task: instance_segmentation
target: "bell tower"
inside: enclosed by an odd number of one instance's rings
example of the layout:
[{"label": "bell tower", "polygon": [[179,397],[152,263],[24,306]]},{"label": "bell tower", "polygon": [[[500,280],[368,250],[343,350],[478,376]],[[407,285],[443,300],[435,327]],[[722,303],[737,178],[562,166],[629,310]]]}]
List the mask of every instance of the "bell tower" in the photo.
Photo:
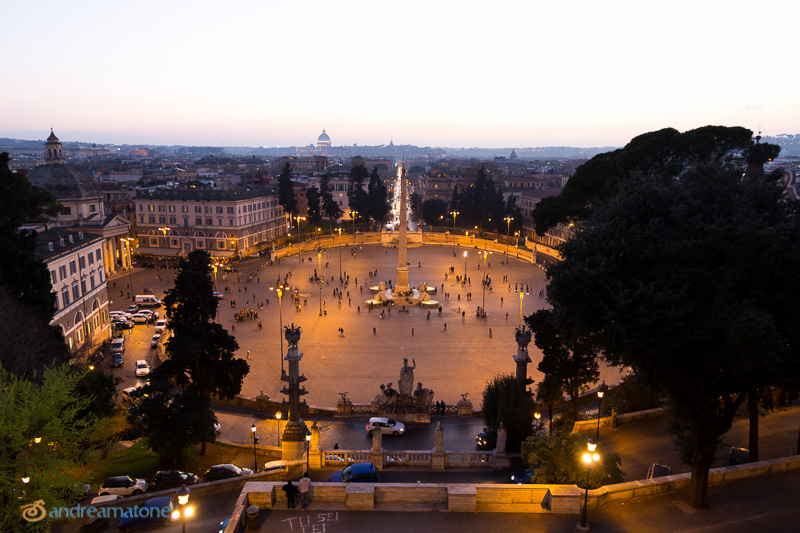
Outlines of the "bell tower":
[{"label": "bell tower", "polygon": [[62,144],[54,133],[51,126],[51,133],[45,144],[45,159],[47,163],[66,163],[65,159],[63,155],[63,151]]}]

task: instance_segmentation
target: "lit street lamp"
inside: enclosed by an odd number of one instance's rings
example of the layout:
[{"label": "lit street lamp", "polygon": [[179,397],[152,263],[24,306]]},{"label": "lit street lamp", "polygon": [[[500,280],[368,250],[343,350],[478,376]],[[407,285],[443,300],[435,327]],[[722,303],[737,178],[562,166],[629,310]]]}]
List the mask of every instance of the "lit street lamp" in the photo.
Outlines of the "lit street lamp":
[{"label": "lit street lamp", "polygon": [[354,210],[349,212],[352,219],[353,225],[353,244],[355,247],[356,243],[355,220],[359,212]]},{"label": "lit street lamp", "polygon": [[508,255],[509,242],[510,238],[509,233],[510,235],[510,223],[513,219],[510,217],[505,217],[504,219],[507,223],[507,242],[506,255]]},{"label": "lit street lamp", "polygon": [[181,519],[182,523],[182,532],[185,533],[185,519],[192,516],[194,511],[193,507],[187,505],[189,500],[190,488],[189,490],[184,483],[177,492],[179,508],[172,512],[172,518],[174,520]]},{"label": "lit street lamp", "polygon": [[520,316],[519,325],[520,329],[522,327],[523,301],[524,295],[524,291],[520,290]]},{"label": "lit street lamp", "polygon": [[256,429],[255,422],[251,427],[251,432],[253,441],[254,453],[254,466],[253,473],[258,472],[257,452],[256,447],[259,440],[259,437],[255,435]]},{"label": "lit street lamp", "polygon": [[339,233],[339,262],[340,280],[340,284],[343,280],[342,275],[342,266],[341,245],[341,235],[342,229],[341,227],[337,228],[337,229]]},{"label": "lit street lamp", "polygon": [[583,505],[581,521],[576,525],[579,530],[585,531],[589,530],[589,526],[587,523],[587,512],[588,496],[590,473],[592,463],[600,461],[600,457],[598,453],[594,453],[597,446],[596,442],[590,437],[587,444],[588,453],[584,453],[582,458],[584,463],[587,465],[587,475],[585,491],[584,505]]},{"label": "lit street lamp", "polygon": [[120,239],[126,243],[127,247],[129,263],[128,268],[129,266],[129,276],[130,290],[132,298],[134,297],[135,293],[133,288],[132,277],[132,260],[131,249],[134,238],[130,237],[126,237],[124,238]]},{"label": "lit street lamp", "polygon": [[604,379],[597,392],[598,400],[597,425],[596,437],[595,438],[596,442],[599,442],[600,416],[601,406],[602,399],[604,395],[608,390],[608,386],[606,385]]},{"label": "lit street lamp", "polygon": [[[282,314],[282,300],[283,290],[286,288],[282,285],[278,285],[277,289],[277,293],[279,300],[279,328],[280,326],[279,333],[280,355],[281,362],[282,376],[284,373],[283,350],[283,337]],[[270,290],[274,290],[272,286],[270,286]]]},{"label": "lit street lamp", "polygon": [[479,253],[483,254],[484,268],[483,291],[482,301],[481,314],[483,318],[486,318],[485,307],[485,294],[487,282],[487,256],[491,254],[491,252],[484,251]]},{"label": "lit street lamp", "polygon": [[277,436],[277,442],[279,447],[281,446],[280,429],[280,421],[282,414],[279,410],[275,413],[275,417],[277,421],[277,433],[276,438]]},{"label": "lit street lamp", "polygon": [[456,235],[455,228],[456,216],[460,213],[457,211],[453,211],[450,213],[453,217],[453,235],[454,239],[453,244],[453,252],[455,255],[455,250],[454,250],[456,243]]},{"label": "lit street lamp", "polygon": [[465,283],[466,283],[467,277],[467,258],[468,254],[465,250],[463,254],[465,261],[464,282]]},{"label": "lit street lamp", "polygon": [[311,435],[312,434],[308,433],[305,435],[306,445],[306,456],[307,460],[306,469],[306,474],[310,471],[309,465],[310,447]]}]

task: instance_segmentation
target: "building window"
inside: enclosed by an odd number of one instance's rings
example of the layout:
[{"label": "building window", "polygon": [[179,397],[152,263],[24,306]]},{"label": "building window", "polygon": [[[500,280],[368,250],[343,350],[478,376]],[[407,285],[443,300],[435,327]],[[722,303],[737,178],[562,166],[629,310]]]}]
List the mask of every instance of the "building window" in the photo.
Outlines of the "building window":
[{"label": "building window", "polygon": [[102,259],[101,250],[99,247],[96,251],[95,255],[96,257],[96,259],[99,263]]},{"label": "building window", "polygon": [[201,218],[197,218],[195,219],[195,223],[197,226],[201,226],[202,224],[202,220]]},{"label": "building window", "polygon": [[148,211],[153,212],[154,210],[154,205],[152,204],[148,204]]},{"label": "building window", "polygon": [[77,342],[82,342],[83,338],[83,333],[82,328],[79,328],[76,333],[77,338]]},{"label": "building window", "polygon": [[150,237],[149,240],[149,245],[152,247],[157,247],[158,245],[158,241],[157,237]]},{"label": "building window", "polygon": [[202,213],[202,207],[200,206],[195,206],[195,213]]},{"label": "building window", "polygon": [[72,260],[69,264],[70,275],[73,275],[77,273],[77,268],[76,261]]},{"label": "building window", "polygon": [[235,222],[233,218],[230,218],[229,221],[229,226],[234,226],[235,224]]},{"label": "building window", "polygon": [[216,225],[221,226],[223,225],[223,220],[222,218],[218,218],[218,224]]},{"label": "building window", "polygon": [[64,206],[61,214],[64,215],[71,215],[71,208],[72,207]]},{"label": "building window", "polygon": [[164,210],[164,205],[162,204],[161,203],[158,207],[158,211],[160,212],[164,212],[165,208]]},{"label": "building window", "polygon": [[95,204],[90,204],[89,207],[89,212],[92,213],[96,213],[97,210]]},{"label": "building window", "polygon": [[80,280],[80,284],[82,295],[86,295],[87,291],[86,278],[84,278]]},{"label": "building window", "polygon": [[222,214],[223,212],[223,208],[221,206],[217,206],[216,209],[216,213],[218,214]]},{"label": "building window", "polygon": [[159,223],[164,224],[166,223],[166,218],[163,216],[159,216]]},{"label": "building window", "polygon": [[175,212],[175,206],[173,205],[169,205],[168,207],[168,211],[172,213]]},{"label": "building window", "polygon": [[90,285],[91,289],[94,289],[96,286],[95,275],[96,274],[92,273],[90,275]]},{"label": "building window", "polygon": [[59,270],[60,281],[63,281],[67,276],[67,270],[65,265],[60,265]]},{"label": "building window", "polygon": [[172,216],[170,216],[169,219],[169,223],[174,225],[175,223],[176,225],[176,217]]},{"label": "building window", "polygon": [[55,285],[55,284],[57,281],[56,271],[54,270],[49,270],[50,275],[51,285]]},{"label": "building window", "polygon": [[142,215],[139,216],[139,221],[140,223],[144,223],[145,221],[145,217]]},{"label": "building window", "polygon": [[72,285],[72,297],[73,301],[76,301],[80,299],[80,289],[78,284],[77,282]]},{"label": "building window", "polygon": [[234,207],[227,207],[227,214],[235,214],[235,212]]},{"label": "building window", "polygon": [[178,245],[178,239],[173,238],[172,240],[171,238],[171,244],[173,247],[177,247]]},{"label": "building window", "polygon": [[199,248],[203,248],[204,246],[204,241],[202,240],[198,240],[197,243],[197,247]]},{"label": "building window", "polygon": [[184,213],[188,213],[189,211],[189,207],[185,205],[181,206],[181,212]]},{"label": "building window", "polygon": [[210,206],[206,206],[205,209],[205,213],[209,214],[213,212],[213,208]]},{"label": "building window", "polygon": [[183,226],[185,227],[189,227],[189,218],[185,217],[183,219]]},{"label": "building window", "polygon": [[207,218],[206,221],[206,226],[213,226],[213,219],[209,218]]},{"label": "building window", "polygon": [[82,270],[86,268],[86,261],[84,256],[79,256],[78,261],[79,259],[79,268]]},{"label": "building window", "polygon": [[224,249],[225,247],[225,241],[218,241],[218,243],[217,244],[219,249]]},{"label": "building window", "polygon": [[62,289],[61,295],[61,299],[64,307],[68,306],[70,302],[70,299],[69,288],[65,287],[66,288]]},{"label": "building window", "polygon": [[88,251],[88,263],[89,265],[93,265],[94,263],[94,254],[91,250],[89,253]]},{"label": "building window", "polygon": [[152,216],[147,217],[149,218],[149,223],[153,224],[157,223],[155,221],[155,216],[150,215]]}]

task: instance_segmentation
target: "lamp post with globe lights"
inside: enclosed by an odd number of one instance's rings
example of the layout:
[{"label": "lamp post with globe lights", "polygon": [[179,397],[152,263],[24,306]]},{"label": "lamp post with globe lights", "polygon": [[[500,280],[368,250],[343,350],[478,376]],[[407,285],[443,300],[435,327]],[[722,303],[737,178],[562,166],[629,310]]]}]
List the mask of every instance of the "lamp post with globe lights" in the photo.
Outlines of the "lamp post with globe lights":
[{"label": "lamp post with globe lights", "polygon": [[[279,300],[279,327],[280,325],[279,333],[280,353],[282,375],[284,373],[283,350],[283,337],[282,314],[282,298],[283,292],[286,288],[284,285],[280,284],[277,287],[277,293]],[[270,286],[270,291],[274,290],[273,286]]]},{"label": "lamp post with globe lights", "polygon": [[177,492],[179,508],[172,512],[172,519],[175,520],[181,519],[182,525],[182,532],[185,533],[185,521],[187,517],[191,517],[194,511],[193,507],[187,505],[189,500],[190,488],[189,490],[184,483]]},{"label": "lamp post with globe lights", "polygon": [[131,296],[135,295],[132,280],[132,253],[131,255],[132,244],[135,239],[132,237],[126,237],[121,239],[126,245],[128,253],[129,265],[128,263],[129,276],[129,280]]},{"label": "lamp post with globe lights", "polygon": [[459,213],[458,211],[453,211],[450,213],[453,217],[453,235],[454,239],[453,244],[453,252],[455,256],[456,235],[455,229],[456,217]]},{"label": "lamp post with globe lights", "polygon": [[257,428],[254,422],[251,427],[251,433],[253,442],[254,458],[254,466],[253,473],[258,472],[257,451],[256,446],[260,438],[255,434]]},{"label": "lamp post with globe lights", "polygon": [[465,262],[465,266],[463,283],[466,283],[467,277],[467,259],[468,255],[467,251],[464,251],[463,254]]},{"label": "lamp post with globe lights", "polygon": [[510,222],[514,219],[511,217],[505,217],[504,219],[507,223],[507,238],[506,257],[508,254],[510,236]]},{"label": "lamp post with globe lights", "polygon": [[602,399],[609,388],[605,383],[604,379],[597,392],[598,400],[597,425],[596,436],[595,438],[596,442],[599,442],[600,417],[601,405]]},{"label": "lamp post with globe lights", "polygon": [[281,411],[276,411],[275,416],[275,417],[277,421],[277,440],[279,448],[281,446],[280,431],[280,422],[282,415]]}]

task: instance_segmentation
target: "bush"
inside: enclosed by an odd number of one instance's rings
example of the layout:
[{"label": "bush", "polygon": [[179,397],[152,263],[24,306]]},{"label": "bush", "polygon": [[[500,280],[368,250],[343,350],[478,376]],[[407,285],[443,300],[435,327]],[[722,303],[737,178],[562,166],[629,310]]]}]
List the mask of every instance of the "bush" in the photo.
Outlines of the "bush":
[{"label": "bush", "polygon": [[653,388],[644,383],[643,380],[634,374],[630,374],[623,379],[621,384],[609,390],[608,395],[608,400],[603,402],[603,416],[609,415],[612,408],[616,408],[619,414],[645,410],[656,408],[661,406],[661,400],[659,395],[655,392]]},{"label": "bush", "polygon": [[518,385],[514,376],[506,374],[496,376],[488,382],[483,394],[482,407],[483,415],[487,430],[487,450],[495,447],[497,432],[501,421],[507,432],[506,452],[519,452],[521,442],[532,433],[534,404],[530,394],[523,388]]},{"label": "bush", "polygon": [[[523,442],[521,446],[521,456],[526,465],[535,471],[531,481],[538,484],[575,484],[582,488],[586,488],[586,466],[581,459],[587,451],[586,440],[581,436],[562,432],[548,435],[543,431],[538,431]],[[593,489],[608,484],[621,483],[624,479],[624,473],[620,468],[621,460],[618,454],[604,453],[599,446],[596,451],[600,456],[600,461],[592,464],[589,480],[589,488]]]}]

